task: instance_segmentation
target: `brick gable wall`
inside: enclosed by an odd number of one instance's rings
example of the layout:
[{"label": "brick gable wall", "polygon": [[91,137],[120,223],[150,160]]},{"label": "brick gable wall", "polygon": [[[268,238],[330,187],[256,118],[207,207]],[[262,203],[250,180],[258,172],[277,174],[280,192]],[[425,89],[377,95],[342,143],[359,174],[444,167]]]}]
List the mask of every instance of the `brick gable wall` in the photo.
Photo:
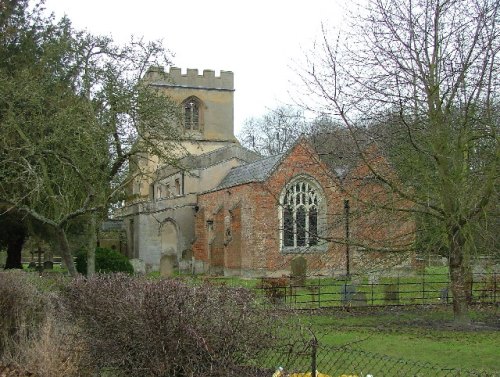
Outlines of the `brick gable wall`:
[{"label": "brick gable wall", "polygon": [[[193,246],[195,259],[210,265],[210,251],[208,247],[218,236],[211,234],[206,221],[213,221],[213,229],[224,234],[224,274],[229,274],[253,276],[290,274],[290,261],[300,254],[295,253],[283,254],[280,249],[280,241],[278,207],[280,195],[283,189],[290,180],[298,175],[306,175],[316,180],[323,189],[326,202],[327,218],[329,232],[341,234],[341,229],[337,225],[335,219],[342,215],[342,199],[338,183],[308,146],[300,143],[295,146],[266,181],[249,183],[226,189],[199,195],[198,204],[200,209],[196,217],[196,240]],[[334,269],[338,273],[344,269],[345,258],[339,245],[332,242],[325,251],[300,253],[307,259],[309,272],[331,274]]]},{"label": "brick gable wall", "polygon": [[[290,273],[290,261],[300,255],[306,257],[308,273],[312,275],[334,275],[346,273],[345,223],[344,200],[348,199],[351,203],[350,224],[351,228],[350,245],[351,272],[360,270],[366,267],[375,268],[393,263],[392,254],[399,258],[404,254],[366,251],[372,249],[398,249],[411,244],[414,237],[414,221],[408,213],[394,211],[381,207],[396,204],[402,208],[409,208],[409,203],[391,193],[383,184],[372,179],[370,170],[363,162],[347,177],[341,182],[320,160],[308,143],[304,142],[295,145],[265,182],[253,182],[199,195],[198,200],[199,210],[196,216],[196,240],[193,247],[195,260],[205,266],[204,270],[229,275],[252,276],[279,276]],[[297,176],[310,177],[321,186],[326,204],[326,236],[329,241],[324,251],[307,251],[300,253],[283,253],[280,246],[279,199],[287,183]],[[370,163],[379,170],[391,168],[386,160],[378,157]],[[207,225],[210,220],[214,225]]]}]

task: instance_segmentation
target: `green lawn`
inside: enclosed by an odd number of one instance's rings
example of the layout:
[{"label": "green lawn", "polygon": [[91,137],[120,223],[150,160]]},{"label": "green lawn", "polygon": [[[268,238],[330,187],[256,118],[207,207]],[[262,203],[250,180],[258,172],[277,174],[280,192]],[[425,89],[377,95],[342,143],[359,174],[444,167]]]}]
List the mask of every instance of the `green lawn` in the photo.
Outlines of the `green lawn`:
[{"label": "green lawn", "polygon": [[333,346],[342,346],[350,344],[353,348],[412,361],[427,362],[445,367],[461,369],[481,369],[500,373],[500,331],[498,314],[495,308],[472,311],[473,327],[459,331],[453,324],[453,315],[450,308],[436,308],[431,309],[407,310],[382,310],[355,314],[343,312],[332,313],[327,315],[319,315],[301,316],[302,320],[309,325],[322,344]]}]

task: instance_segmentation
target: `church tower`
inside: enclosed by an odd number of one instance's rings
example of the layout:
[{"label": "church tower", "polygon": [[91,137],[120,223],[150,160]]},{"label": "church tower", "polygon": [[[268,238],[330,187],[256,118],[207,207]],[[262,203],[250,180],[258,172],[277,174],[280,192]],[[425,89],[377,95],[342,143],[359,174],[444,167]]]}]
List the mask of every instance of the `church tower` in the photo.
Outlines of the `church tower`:
[{"label": "church tower", "polygon": [[184,148],[186,147],[189,153],[197,155],[209,152],[229,144],[238,143],[234,135],[234,80],[233,73],[229,71],[221,71],[218,77],[213,70],[205,70],[200,75],[197,69],[188,69],[184,75],[179,68],[172,67],[167,73],[160,67],[151,67],[144,78],[151,86],[159,88],[182,107],[183,117],[182,131],[185,136]]},{"label": "church tower", "polygon": [[191,247],[195,239],[195,219],[198,213],[198,194],[215,189],[232,168],[259,159],[259,155],[242,147],[234,136],[234,81],[232,72],[222,71],[217,76],[213,70],[205,70],[200,75],[197,69],[187,69],[186,73],[182,73],[180,68],[172,68],[166,73],[161,67],[151,67],[145,75],[144,81],[149,85],[160,90],[179,105],[182,113],[182,120],[178,126],[181,131],[180,147],[172,151],[172,154],[178,153],[178,161],[174,166],[159,160],[158,156],[150,155],[141,157],[136,163],[145,174],[137,175],[131,183],[128,198],[117,215],[123,219],[127,235],[127,253],[130,258],[137,258],[144,262],[147,270],[161,269],[160,266],[169,264],[185,271],[192,271],[194,267]]}]

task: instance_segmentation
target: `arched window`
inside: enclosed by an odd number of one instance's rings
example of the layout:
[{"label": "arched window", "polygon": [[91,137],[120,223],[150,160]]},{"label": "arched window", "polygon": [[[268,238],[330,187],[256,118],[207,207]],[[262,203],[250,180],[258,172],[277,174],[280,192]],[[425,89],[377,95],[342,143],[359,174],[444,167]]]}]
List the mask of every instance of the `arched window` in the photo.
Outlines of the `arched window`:
[{"label": "arched window", "polygon": [[194,130],[196,131],[200,129],[200,120],[201,116],[200,115],[201,103],[199,99],[195,97],[191,97],[183,102],[184,114],[184,126],[186,130]]},{"label": "arched window", "polygon": [[286,186],[280,198],[281,226],[281,246],[284,251],[288,250],[291,251],[295,248],[304,248],[319,245],[319,227],[324,218],[323,210],[324,206],[323,199],[320,188],[313,180],[303,177],[299,177]]}]

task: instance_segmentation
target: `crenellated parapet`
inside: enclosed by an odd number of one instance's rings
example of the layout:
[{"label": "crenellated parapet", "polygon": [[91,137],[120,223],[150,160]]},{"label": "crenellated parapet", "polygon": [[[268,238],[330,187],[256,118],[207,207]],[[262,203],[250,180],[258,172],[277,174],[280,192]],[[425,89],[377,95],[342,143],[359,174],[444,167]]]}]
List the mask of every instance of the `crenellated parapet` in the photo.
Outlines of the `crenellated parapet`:
[{"label": "crenellated parapet", "polygon": [[149,81],[154,85],[175,87],[226,90],[234,91],[234,76],[232,71],[220,71],[220,75],[216,76],[214,70],[205,69],[201,75],[197,69],[187,69],[186,73],[182,73],[181,68],[171,67],[168,72],[164,71],[163,67],[153,66],[148,69],[145,79]]}]

